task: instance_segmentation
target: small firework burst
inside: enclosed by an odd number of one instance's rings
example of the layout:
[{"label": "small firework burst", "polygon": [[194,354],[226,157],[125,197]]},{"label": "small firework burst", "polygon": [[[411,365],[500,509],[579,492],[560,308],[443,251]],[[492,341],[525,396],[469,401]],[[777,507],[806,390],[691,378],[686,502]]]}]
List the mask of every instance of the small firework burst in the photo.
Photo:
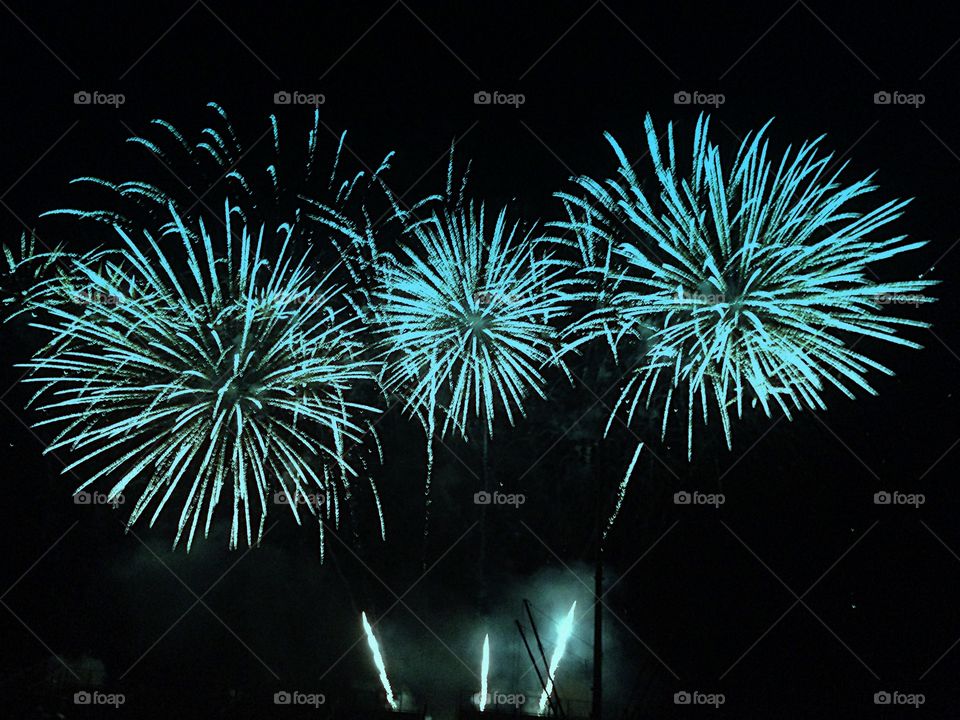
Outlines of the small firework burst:
[{"label": "small firework burst", "polygon": [[[142,228],[160,228],[161,234],[177,232],[168,209],[172,206],[187,232],[196,236],[200,217],[210,221],[219,214],[211,207],[211,197],[228,197],[241,224],[249,227],[291,225],[294,241],[303,248],[309,248],[313,261],[326,267],[337,265],[336,278],[347,288],[346,297],[362,313],[370,304],[368,291],[376,271],[377,251],[369,205],[375,193],[389,208],[389,194],[380,176],[389,169],[393,152],[389,152],[375,168],[350,168],[345,131],[339,134],[322,122],[318,109],[313,109],[307,133],[299,138],[292,132],[282,135],[277,115],[269,115],[269,125],[258,136],[244,140],[220,104],[207,103],[212,119],[195,137],[166,120],[154,118],[146,132],[128,138],[127,143],[147,150],[151,159],[133,178],[119,181],[89,176],[75,178],[72,184],[94,188],[92,208],[60,208],[44,214],[50,216],[67,216],[121,227],[129,234],[138,234]],[[327,144],[336,147],[326,160],[323,149]]]},{"label": "small firework burst", "polygon": [[512,425],[530,393],[545,399],[543,366],[556,360],[558,333],[553,323],[564,315],[566,296],[563,267],[542,250],[532,229],[522,233],[518,223],[508,224],[505,208],[490,226],[483,207],[456,202],[448,187],[447,206],[407,228],[406,243],[396,255],[385,255],[380,269],[381,287],[374,295],[383,370],[381,382],[387,392],[400,398],[406,410],[420,420],[427,438],[425,540],[429,532],[430,498],[434,439],[453,431],[466,440],[470,418],[477,418],[491,436],[496,412],[502,413]]},{"label": "small firework burst", "polygon": [[531,393],[544,397],[542,368],[555,358],[557,334],[554,323],[565,314],[566,293],[562,267],[543,251],[533,230],[522,232],[518,223],[510,224],[503,209],[491,225],[482,206],[469,205],[441,211],[409,227],[409,243],[397,255],[386,258],[382,271],[382,289],[376,293],[385,367],[384,384],[388,390],[403,397],[407,409],[422,418],[432,434],[438,414],[442,414],[441,436],[452,430],[466,438],[469,418],[478,416],[491,434],[495,413],[501,412],[511,424],[523,409],[524,398]]}]

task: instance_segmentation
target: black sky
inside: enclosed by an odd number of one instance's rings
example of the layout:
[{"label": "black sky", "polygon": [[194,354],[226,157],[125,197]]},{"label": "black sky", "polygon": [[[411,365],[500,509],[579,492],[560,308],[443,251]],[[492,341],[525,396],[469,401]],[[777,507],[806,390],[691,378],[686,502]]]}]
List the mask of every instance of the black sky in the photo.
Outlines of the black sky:
[{"label": "black sky", "polygon": [[[38,214],[78,198],[67,182],[78,175],[124,176],[156,161],[122,141],[157,116],[196,132],[208,118],[205,102],[220,102],[249,143],[262,137],[271,111],[292,128],[306,129],[307,110],[273,104],[277,91],[323,92],[321,145],[332,154],[345,128],[351,166],[373,165],[395,149],[390,187],[413,197],[441,189],[450,142],[458,138],[458,157],[472,160],[471,193],[495,205],[509,203],[527,218],[554,219],[561,208],[551,196],[579,172],[604,177],[616,162],[602,134],[609,130],[632,157],[644,152],[643,117],[675,122],[678,147],[688,151],[699,107],[674,103],[677,92],[723,93],[725,103],[712,111],[714,139],[734,151],[741,136],[775,118],[769,134],[777,150],[825,134],[824,146],[848,162],[849,181],[877,170],[878,198],[915,197],[896,229],[930,245],[879,270],[889,278],[939,278],[938,303],[916,311],[934,329],[911,334],[925,348],[869,347],[897,375],[875,376],[877,397],[828,396],[829,411],[787,419],[754,413],[738,425],[729,451],[716,424],[690,464],[682,442],[652,443],[611,537],[607,570],[618,583],[607,599],[609,717],[627,710],[635,717],[956,717],[960,668],[960,494],[956,489],[960,339],[956,322],[960,224],[960,16],[950,4],[721,3],[497,2],[452,8],[409,0],[357,4],[182,2],[139,4],[9,2],[0,7],[0,228],[6,241],[35,226],[57,238],[62,226],[38,223]],[[357,644],[361,608],[378,617],[392,678],[411,698],[443,711],[475,688],[479,628],[489,625],[507,643],[505,676],[522,665],[511,623],[529,596],[546,628],[570,598],[589,605],[593,481],[577,456],[577,437],[598,431],[599,413],[566,436],[564,431],[595,398],[552,377],[551,403],[533,403],[527,420],[498,428],[490,450],[494,477],[528,496],[523,508],[485,517],[486,570],[479,576],[480,514],[473,501],[480,450],[456,441],[439,449],[430,572],[421,580],[419,528],[424,456],[421,430],[394,412],[382,426],[386,464],[378,471],[388,526],[387,543],[380,542],[367,504],[320,565],[316,528],[298,526],[280,512],[260,550],[227,552],[224,529],[190,553],[170,552],[170,522],[124,534],[125,511],[75,506],[58,458],[41,455],[50,433],[27,431],[29,388],[16,383],[37,336],[16,323],[1,329],[0,444],[6,502],[0,503],[0,593],[0,690],[17,717],[44,717],[35,705],[51,702],[42,682],[50,655],[97,657],[105,663],[108,689],[128,694],[129,704],[108,717],[255,716],[278,688],[347,696],[377,687],[364,644]],[[590,615],[579,625],[568,685],[571,700],[589,698]],[[602,482],[617,482],[636,441],[618,429],[603,453]],[[726,494],[720,511],[676,506],[672,494],[681,488]],[[895,690],[927,698],[918,711],[874,705],[874,692]],[[674,692],[723,692],[721,710],[676,706]],[[875,491],[924,493],[921,509],[876,506]],[[520,108],[474,104],[479,90],[524,94]],[[73,104],[79,91],[124,94],[120,108]],[[882,91],[924,95],[920,107],[874,104]],[[94,715],[67,704],[66,717]]]}]

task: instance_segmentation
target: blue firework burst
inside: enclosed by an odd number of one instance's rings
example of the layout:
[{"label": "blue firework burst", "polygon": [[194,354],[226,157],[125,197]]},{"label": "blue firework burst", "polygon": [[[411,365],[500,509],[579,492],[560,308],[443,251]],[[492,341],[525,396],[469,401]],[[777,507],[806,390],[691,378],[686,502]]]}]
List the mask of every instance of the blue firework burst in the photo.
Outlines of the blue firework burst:
[{"label": "blue firework burst", "polygon": [[543,397],[543,367],[554,359],[558,334],[553,323],[564,315],[566,296],[562,268],[549,254],[539,253],[534,231],[521,232],[517,223],[510,224],[503,209],[491,225],[482,206],[469,206],[436,214],[410,228],[411,243],[386,261],[382,269],[383,287],[377,294],[386,389],[403,397],[408,410],[422,417],[432,429],[438,414],[442,415],[441,436],[452,430],[466,437],[470,417],[479,417],[492,434],[494,416],[500,411],[512,425],[517,414],[523,412],[524,397],[533,394]]},{"label": "blue firework burst", "polygon": [[362,474],[347,459],[349,446],[365,434],[373,408],[350,399],[354,386],[373,381],[374,369],[362,356],[354,315],[342,311],[338,287],[312,269],[307,254],[294,251],[294,229],[286,224],[273,233],[234,226],[236,213],[226,204],[224,241],[215,243],[202,220],[190,231],[171,205],[172,242],[145,232],[137,239],[118,226],[122,248],[97,264],[74,258],[73,276],[85,279],[81,290],[75,283],[41,295],[37,305],[44,315],[34,325],[52,334],[52,340],[28,363],[29,381],[41,385],[33,401],[43,418],[37,426],[56,425],[61,429],[47,451],[68,450],[75,456],[65,470],[82,478],[81,489],[98,482],[112,482],[110,497],[138,493],[129,524],[150,511],[152,525],[166,505],[180,505],[175,545],[186,535],[188,550],[200,526],[206,536],[222,499],[231,507],[231,548],[242,534],[249,545],[262,536],[272,493],[283,492],[298,522],[303,507],[323,519],[339,515],[339,495]]},{"label": "blue firework burst", "polygon": [[922,293],[934,283],[926,280],[882,281],[874,274],[874,265],[926,244],[888,234],[886,226],[900,216],[908,201],[891,200],[861,211],[861,200],[875,189],[871,177],[847,184],[839,178],[846,165],[836,167],[831,156],[818,153],[819,138],[773,160],[764,129],[745,137],[732,164],[723,165],[720,148],[708,139],[708,118],[701,117],[696,126],[691,163],[685,171],[678,163],[671,124],[663,150],[649,115],[644,123],[656,182],[645,188],[621,147],[607,135],[620,164],[616,177],[602,181],[578,177],[579,192],[561,194],[571,218],[561,226],[576,230],[582,275],[592,280],[594,288],[580,294],[594,306],[567,332],[567,350],[600,338],[616,351],[630,340],[640,349],[639,365],[631,372],[617,404],[631,418],[657,398],[663,398],[663,432],[675,404],[686,414],[688,446],[692,452],[694,418],[718,413],[729,445],[732,415],[740,417],[745,404],[759,404],[767,415],[776,407],[788,417],[801,408],[823,409],[829,387],[851,398],[857,390],[873,393],[868,374],[892,371],[855,347],[867,338],[913,348],[920,347],[899,332],[927,324],[889,313],[893,301],[928,302]]}]

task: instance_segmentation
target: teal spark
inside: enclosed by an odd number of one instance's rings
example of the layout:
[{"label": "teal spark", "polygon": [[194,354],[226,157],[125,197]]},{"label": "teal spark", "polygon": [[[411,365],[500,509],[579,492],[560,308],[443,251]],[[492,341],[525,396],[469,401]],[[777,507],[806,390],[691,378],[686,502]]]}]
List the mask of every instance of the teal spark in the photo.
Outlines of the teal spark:
[{"label": "teal spark", "polygon": [[731,441],[731,414],[740,418],[745,404],[759,405],[768,416],[777,408],[789,418],[803,408],[823,410],[828,388],[852,398],[857,390],[874,393],[868,375],[893,372],[855,347],[864,338],[915,348],[921,346],[899,334],[902,329],[928,327],[925,323],[889,312],[895,304],[930,302],[922,293],[934,283],[926,280],[882,281],[874,274],[874,265],[926,244],[886,233],[886,225],[900,217],[908,201],[891,200],[867,210],[858,209],[874,188],[873,175],[848,185],[839,179],[846,165],[818,153],[819,138],[774,159],[763,129],[744,138],[734,161],[726,166],[719,147],[708,141],[708,118],[700,117],[694,136],[692,161],[685,171],[679,164],[671,124],[663,150],[649,115],[644,125],[655,178],[645,184],[613,136],[606,134],[620,164],[616,177],[601,181],[582,176],[576,180],[579,192],[561,193],[571,219],[561,226],[576,233],[582,277],[590,279],[593,290],[580,294],[593,308],[568,330],[566,350],[597,339],[609,343],[615,354],[629,347],[633,357],[620,359],[634,366],[615,406],[630,418],[662,399],[663,433],[674,406],[686,416],[688,453],[692,452],[694,419],[700,415],[706,425],[712,406],[720,418],[728,445]]},{"label": "teal spark", "polygon": [[17,244],[0,245],[0,318],[8,318],[29,310],[40,288],[52,282],[61,282],[67,265],[66,261],[70,256],[61,243],[51,248],[46,246],[32,233],[23,233]]},{"label": "teal spark", "polygon": [[[230,196],[234,210],[245,224],[254,226],[282,221],[297,222],[312,209],[324,208],[331,218],[345,219],[337,210],[351,207],[388,167],[394,153],[388,153],[374,171],[345,172],[346,131],[338,136],[321,123],[318,109],[311,112],[312,122],[305,138],[282,137],[277,115],[269,115],[269,127],[253,140],[243,141],[222,106],[212,102],[205,106],[212,112],[209,124],[193,137],[170,122],[159,118],[151,121],[147,131],[127,138],[127,143],[146,150],[151,159],[133,178],[119,181],[91,176],[76,177],[71,184],[90,185],[104,190],[99,208],[61,208],[47,214],[65,214],[126,226],[134,220],[127,212],[139,206],[155,220],[169,221],[168,207],[173,204],[178,215],[189,225],[209,208],[211,190],[216,189],[216,197]],[[321,160],[322,139],[328,132],[338,141],[330,166]],[[359,218],[351,218],[351,224],[360,225]]]},{"label": "teal spark", "polygon": [[170,239],[145,232],[135,239],[118,225],[122,248],[98,265],[75,259],[72,276],[86,279],[83,289],[72,288],[70,297],[40,296],[41,319],[33,323],[53,336],[28,364],[28,381],[41,385],[32,402],[43,418],[36,426],[57,425],[60,430],[47,452],[70,451],[73,456],[65,470],[82,480],[78,491],[98,482],[112,482],[109,498],[136,496],[129,525],[149,511],[151,526],[167,504],[180,506],[175,547],[185,535],[188,551],[199,527],[207,537],[218,505],[225,499],[231,514],[230,547],[236,547],[242,534],[249,545],[261,539],[269,509],[282,494],[298,521],[304,509],[323,520],[339,516],[339,497],[361,473],[348,461],[350,447],[369,432],[369,418],[375,409],[351,400],[351,388],[374,380],[374,369],[361,356],[356,317],[341,310],[340,288],[315,271],[307,253],[295,252],[294,228],[286,224],[273,231],[234,226],[236,211],[226,204],[223,239],[215,241],[202,221],[191,231],[170,207]]}]

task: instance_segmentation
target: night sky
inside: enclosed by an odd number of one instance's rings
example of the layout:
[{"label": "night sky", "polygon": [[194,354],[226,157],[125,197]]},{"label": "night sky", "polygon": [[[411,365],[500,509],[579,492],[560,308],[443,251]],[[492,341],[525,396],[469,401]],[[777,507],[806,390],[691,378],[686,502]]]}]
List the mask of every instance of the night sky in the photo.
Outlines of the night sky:
[{"label": "night sky", "polygon": [[[0,327],[0,456],[6,500],[0,504],[0,717],[45,717],[376,717],[376,695],[379,685],[360,627],[360,610],[376,619],[389,675],[406,709],[450,719],[477,689],[483,634],[490,632],[496,690],[532,694],[537,685],[514,621],[530,626],[521,601],[527,598],[549,654],[559,621],[576,599],[578,620],[557,685],[571,717],[588,716],[591,690],[593,564],[598,497],[608,502],[641,437],[649,442],[605,550],[604,718],[957,717],[960,698],[960,493],[956,488],[960,340],[955,282],[960,261],[960,15],[948,3],[858,4],[772,2],[752,8],[731,3],[497,2],[451,8],[410,0],[381,3],[48,3],[0,2],[0,153],[0,241],[15,241],[25,229],[78,248],[115,239],[104,229],[96,238],[42,212],[85,202],[75,176],[123,177],[166,173],[146,152],[123,141],[159,116],[195,135],[210,119],[209,100],[225,107],[256,166],[267,152],[270,113],[294,142],[305,142],[311,109],[273,103],[276,92],[322,93],[320,153],[332,159],[341,131],[348,130],[344,162],[356,173],[396,151],[386,183],[410,199],[442,190],[450,145],[470,168],[470,194],[533,221],[563,218],[556,191],[571,190],[571,175],[610,176],[617,160],[602,135],[609,131],[634,159],[646,150],[642,119],[673,123],[678,149],[688,157],[697,115],[711,112],[713,137],[733,159],[741,137],[774,118],[768,134],[776,152],[816,137],[846,163],[849,182],[876,171],[877,199],[915,198],[890,231],[930,243],[877,269],[884,279],[937,278],[936,304],[903,311],[934,326],[906,332],[922,351],[864,341],[861,349],[896,372],[871,375],[878,396],[826,393],[828,411],[787,418],[748,410],[727,449],[718,421],[703,429],[689,462],[683,431],[659,440],[659,418],[613,429],[589,461],[617,394],[618,378],[577,360],[573,388],[559,371],[548,371],[547,401],[529,398],[527,417],[496,425],[485,463],[502,490],[526,496],[520,508],[477,506],[483,448],[453,439],[437,445],[431,532],[423,570],[424,431],[395,407],[379,425],[385,462],[376,468],[388,535],[381,541],[371,497],[362,490],[320,562],[319,529],[278,509],[259,548],[227,551],[228,514],[189,552],[171,549],[176,512],[125,531],[128,508],[76,505],[74,476],[60,474],[70,454],[42,454],[54,432],[36,428],[21,367],[43,338],[20,319]],[[67,671],[56,658],[104,668],[100,692],[124,694],[121,708],[75,706]],[[274,692],[323,693],[325,708],[292,709],[273,705]],[[677,505],[675,492],[723,493],[721,508]],[[924,494],[919,507],[876,505],[880,491]],[[523,94],[521,106],[475,104],[477,92]],[[676,704],[682,692],[723,695],[721,708]],[[123,94],[121,106],[74,103],[77,92]],[[875,704],[882,692],[923,696],[920,708]],[[714,97],[717,106],[677,103],[684,92]],[[219,187],[196,187],[216,210],[224,203]],[[903,102],[877,103],[878,92]]]}]

